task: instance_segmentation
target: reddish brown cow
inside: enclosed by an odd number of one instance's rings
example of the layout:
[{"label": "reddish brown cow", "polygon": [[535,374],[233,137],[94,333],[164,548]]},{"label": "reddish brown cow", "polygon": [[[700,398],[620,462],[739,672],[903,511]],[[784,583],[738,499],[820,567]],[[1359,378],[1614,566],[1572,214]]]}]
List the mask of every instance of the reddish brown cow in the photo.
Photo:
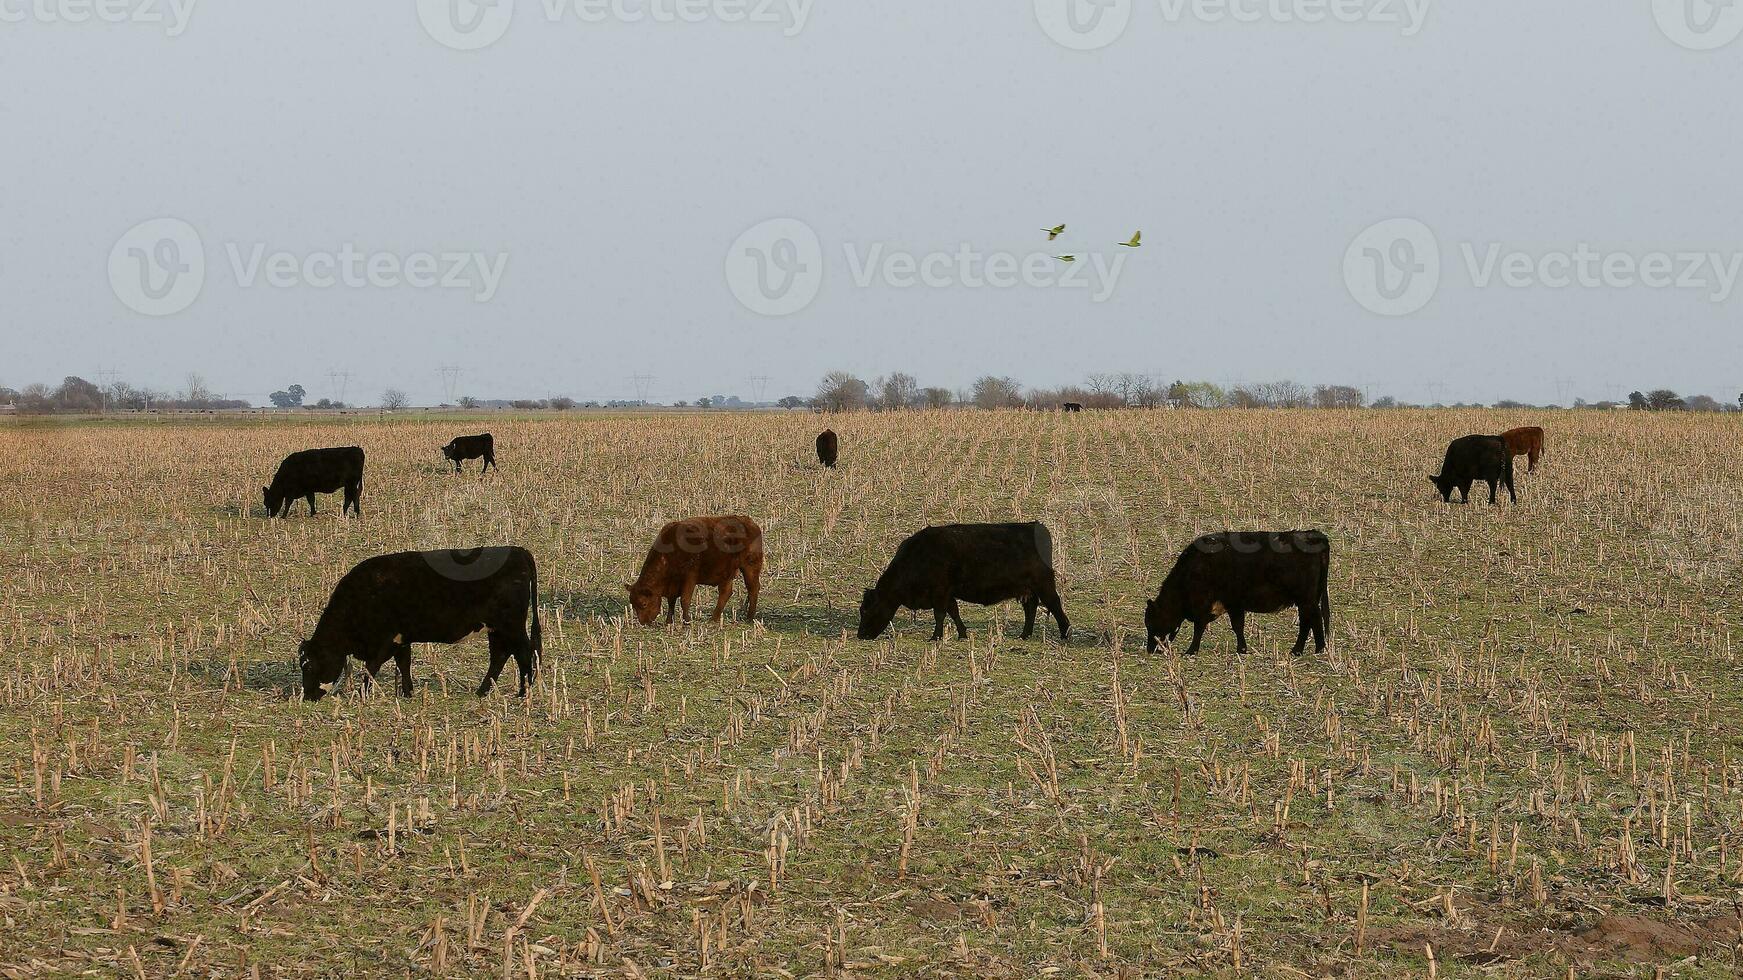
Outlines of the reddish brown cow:
[{"label": "reddish brown cow", "polygon": [[1514,456],[1526,455],[1528,459],[1528,472],[1534,472],[1537,463],[1544,452],[1544,432],[1541,427],[1528,426],[1511,429],[1500,434],[1509,452]]},{"label": "reddish brown cow", "polygon": [[658,615],[662,599],[667,603],[666,622],[670,624],[681,601],[685,622],[690,621],[693,594],[698,585],[718,587],[718,601],[711,621],[719,622],[730,597],[734,578],[742,575],[747,591],[744,616],[747,621],[755,616],[764,556],[762,531],[756,522],[744,515],[729,515],[691,518],[666,524],[659,533],[644,562],[637,582],[626,585],[634,612],[641,625],[651,625]]}]

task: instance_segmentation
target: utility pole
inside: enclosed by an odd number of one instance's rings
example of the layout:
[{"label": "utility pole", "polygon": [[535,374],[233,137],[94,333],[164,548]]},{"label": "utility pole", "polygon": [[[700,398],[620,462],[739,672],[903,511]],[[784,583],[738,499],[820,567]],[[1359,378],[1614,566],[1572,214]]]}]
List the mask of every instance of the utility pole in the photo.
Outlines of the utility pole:
[{"label": "utility pole", "polygon": [[636,374],[631,377],[635,388],[637,400],[645,404],[648,399],[652,384],[656,378],[652,375]]},{"label": "utility pole", "polygon": [[103,400],[103,413],[108,415],[110,408],[111,390],[118,376],[118,372],[112,368],[107,369],[100,369],[97,373],[103,384],[102,390]]},{"label": "utility pole", "polygon": [[763,400],[769,377],[762,375],[752,375],[750,378],[753,396],[752,400],[753,404],[760,404]]},{"label": "utility pole", "polygon": [[329,370],[329,391],[336,391],[335,401],[341,404],[344,403],[346,389],[353,375],[350,371]]},{"label": "utility pole", "polygon": [[445,402],[452,405],[455,401],[455,395],[461,370],[460,365],[443,365],[438,368],[442,381]]}]

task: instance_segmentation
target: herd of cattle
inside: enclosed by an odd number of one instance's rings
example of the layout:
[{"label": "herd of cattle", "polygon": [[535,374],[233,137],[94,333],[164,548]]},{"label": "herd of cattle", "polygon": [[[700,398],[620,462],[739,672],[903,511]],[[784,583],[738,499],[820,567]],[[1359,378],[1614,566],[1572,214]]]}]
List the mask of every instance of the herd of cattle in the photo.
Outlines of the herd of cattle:
[{"label": "herd of cattle", "polygon": [[[364,663],[369,684],[389,659],[396,661],[402,694],[411,692],[411,643],[456,643],[481,629],[488,634],[490,661],[477,695],[488,694],[511,654],[516,660],[523,697],[542,654],[537,561],[521,546],[467,550],[406,552],[367,558],[341,578],[298,657],[306,700],[316,700],[342,684],[352,659]],[[1205,628],[1226,612],[1242,653],[1246,652],[1245,616],[1297,609],[1298,634],[1291,652],[1302,654],[1310,634],[1317,650],[1324,650],[1330,629],[1330,540],[1317,529],[1276,532],[1228,531],[1200,536],[1183,550],[1143,614],[1149,652],[1173,640],[1184,622],[1194,626],[1188,654],[1198,652]],[[942,640],[947,617],[966,638],[958,602],[992,605],[1016,599],[1025,611],[1023,638],[1032,637],[1038,608],[1045,606],[1064,642],[1071,628],[1058,591],[1050,530],[1040,522],[932,526],[908,536],[860,603],[857,636],[866,641],[882,636],[900,609],[931,610],[936,620],[932,640]],[[762,529],[750,516],[724,515],[672,521],[660,529],[634,582],[625,584],[632,612],[642,626],[653,624],[664,605],[668,625],[680,607],[687,622],[697,586],[718,589],[712,621],[721,621],[736,579],[743,579],[745,620],[755,618],[764,558]],[[1543,429],[1525,426],[1502,434],[1461,436],[1448,446],[1440,474],[1429,477],[1447,502],[1456,488],[1466,504],[1474,481],[1488,482],[1491,504],[1503,484],[1515,502],[1513,459],[1525,455],[1532,472],[1543,453]],[[360,514],[364,453],[359,446],[299,451],[285,458],[263,493],[269,516],[287,516],[292,500],[305,498],[314,514],[316,493],[344,492],[343,512]],[[440,450],[459,472],[461,460],[484,459],[482,473],[495,465],[493,438],[485,434],[456,438]],[[827,429],[816,438],[816,454],[823,467],[835,467],[840,449],[837,434]]]}]

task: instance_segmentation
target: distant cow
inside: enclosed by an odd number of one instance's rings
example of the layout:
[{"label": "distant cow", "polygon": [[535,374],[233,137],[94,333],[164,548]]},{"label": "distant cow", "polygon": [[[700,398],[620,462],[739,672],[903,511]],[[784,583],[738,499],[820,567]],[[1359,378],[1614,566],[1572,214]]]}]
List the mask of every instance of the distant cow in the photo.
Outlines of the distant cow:
[{"label": "distant cow", "polygon": [[1448,446],[1440,474],[1428,477],[1442,495],[1444,501],[1450,502],[1452,490],[1456,488],[1460,491],[1461,503],[1468,503],[1469,490],[1475,480],[1483,480],[1489,484],[1489,503],[1495,504],[1497,485],[1505,485],[1513,502],[1517,503],[1513,477],[1513,454],[1500,436],[1471,435],[1456,439]]},{"label": "distant cow", "polygon": [[858,638],[871,640],[883,634],[899,608],[932,609],[935,615],[934,641],[942,640],[946,615],[954,622],[960,638],[968,636],[957,606],[959,600],[987,606],[1013,599],[1021,601],[1025,614],[1024,639],[1032,636],[1037,607],[1043,603],[1056,620],[1062,642],[1068,638],[1070,625],[1057,591],[1050,532],[1044,524],[1033,522],[1001,524],[962,524],[927,527],[904,540],[874,588],[864,591],[860,608]]},{"label": "distant cow", "polygon": [[1510,453],[1514,456],[1526,455],[1528,459],[1528,472],[1534,472],[1538,461],[1544,453],[1544,432],[1541,427],[1528,426],[1510,429],[1502,433],[1500,437],[1505,443]]},{"label": "distant cow", "polygon": [[1273,613],[1294,605],[1298,610],[1299,630],[1292,654],[1301,655],[1311,631],[1317,650],[1324,650],[1330,625],[1329,581],[1330,541],[1318,530],[1275,532],[1220,532],[1196,538],[1180,555],[1155,598],[1146,603],[1147,650],[1154,651],[1162,641],[1172,642],[1183,621],[1192,621],[1194,632],[1187,654],[1198,653],[1205,628],[1226,611],[1237,638],[1237,653],[1246,652],[1245,618],[1248,613]]},{"label": "distant cow", "polygon": [[819,461],[824,467],[831,468],[835,466],[838,458],[838,436],[833,430],[825,430],[816,437],[816,451]]},{"label": "distant cow", "polygon": [[1072,402],[1065,402],[1060,405],[1063,412],[1081,412],[1083,408],[1082,403]]},{"label": "distant cow", "polygon": [[363,449],[353,446],[299,451],[287,456],[280,464],[270,484],[262,488],[265,505],[269,515],[288,516],[293,501],[300,497],[308,500],[311,516],[315,514],[315,494],[343,491],[342,513],[349,512],[361,513],[360,502],[365,456]]},{"label": "distant cow", "polygon": [[742,514],[694,518],[667,523],[659,532],[636,581],[626,586],[634,612],[641,625],[651,625],[659,614],[662,601],[666,602],[666,621],[670,625],[680,601],[685,621],[690,621],[693,594],[698,585],[718,588],[718,598],[712,621],[720,622],[730,597],[734,578],[742,576],[747,593],[743,617],[748,621],[755,617],[764,557],[762,531],[756,522]]},{"label": "distant cow", "polygon": [[461,461],[483,457],[482,473],[496,465],[493,448],[493,438],[491,434],[485,433],[480,435],[456,437],[441,449],[444,457],[454,463],[456,473],[461,472]]},{"label": "distant cow", "polygon": [[411,694],[411,643],[455,643],[483,628],[488,634],[490,664],[476,694],[488,694],[510,655],[517,659],[522,697],[542,652],[536,563],[531,553],[520,547],[495,547],[461,551],[404,552],[368,558],[339,580],[310,638],[298,647],[305,700],[319,700],[345,673],[350,658],[364,662],[371,680],[389,658],[396,660],[403,694]]}]

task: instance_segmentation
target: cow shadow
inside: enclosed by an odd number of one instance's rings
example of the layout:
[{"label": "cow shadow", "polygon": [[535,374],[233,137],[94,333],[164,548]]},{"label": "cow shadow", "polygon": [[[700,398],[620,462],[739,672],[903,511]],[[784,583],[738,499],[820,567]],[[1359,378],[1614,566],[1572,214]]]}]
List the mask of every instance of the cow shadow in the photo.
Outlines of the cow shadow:
[{"label": "cow shadow", "polygon": [[545,591],[542,601],[542,605],[559,608],[567,619],[583,620],[622,618],[628,609],[627,593],[615,594],[551,589]]}]

